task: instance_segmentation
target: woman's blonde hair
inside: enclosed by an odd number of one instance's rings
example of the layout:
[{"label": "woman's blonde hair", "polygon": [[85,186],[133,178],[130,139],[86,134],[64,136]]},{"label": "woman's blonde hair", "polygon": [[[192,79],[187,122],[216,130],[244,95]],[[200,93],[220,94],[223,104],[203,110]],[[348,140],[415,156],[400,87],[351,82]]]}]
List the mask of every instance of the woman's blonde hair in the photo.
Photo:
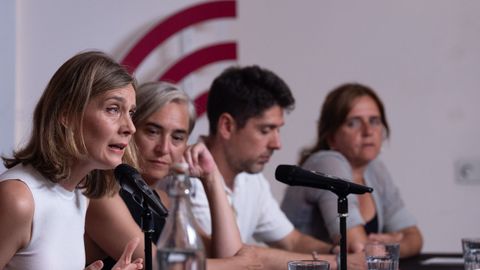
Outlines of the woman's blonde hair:
[{"label": "woman's blonde hair", "polygon": [[172,102],[183,103],[187,105],[189,117],[189,135],[195,126],[196,116],[195,108],[188,95],[176,85],[166,82],[149,82],[143,84],[138,87],[136,95],[137,105],[137,109],[133,117],[133,122],[137,127],[143,124],[148,118],[151,115],[166,105]]},{"label": "woman's blonde hair", "polygon": [[[103,52],[95,51],[87,51],[76,55],[69,59],[58,69],[49,82],[34,110],[32,134],[25,147],[13,153],[13,158],[3,157],[5,167],[10,168],[20,163],[25,164],[30,164],[52,182],[57,183],[70,178],[72,165],[77,160],[86,158],[88,154],[82,133],[83,120],[86,106],[91,99],[107,91],[131,85],[136,89],[136,82],[126,69]],[[99,197],[113,190],[116,185],[111,171],[101,171],[95,170],[88,174],[81,184],[81,188],[85,188],[85,195],[92,197]],[[130,145],[126,151],[124,158],[125,162],[135,164],[136,159]]]}]

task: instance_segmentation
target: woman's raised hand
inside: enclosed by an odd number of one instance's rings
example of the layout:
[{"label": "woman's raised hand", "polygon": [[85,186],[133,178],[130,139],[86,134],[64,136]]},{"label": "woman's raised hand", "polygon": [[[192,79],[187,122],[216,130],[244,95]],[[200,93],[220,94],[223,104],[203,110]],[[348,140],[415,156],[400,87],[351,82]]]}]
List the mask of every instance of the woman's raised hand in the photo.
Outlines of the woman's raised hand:
[{"label": "woman's raised hand", "polygon": [[[143,268],[143,258],[138,258],[132,261],[132,257],[133,253],[139,242],[139,238],[134,238],[127,244],[120,258],[112,269],[115,270],[134,270]],[[103,268],[103,262],[99,260],[89,265],[85,270],[99,270]]]}]

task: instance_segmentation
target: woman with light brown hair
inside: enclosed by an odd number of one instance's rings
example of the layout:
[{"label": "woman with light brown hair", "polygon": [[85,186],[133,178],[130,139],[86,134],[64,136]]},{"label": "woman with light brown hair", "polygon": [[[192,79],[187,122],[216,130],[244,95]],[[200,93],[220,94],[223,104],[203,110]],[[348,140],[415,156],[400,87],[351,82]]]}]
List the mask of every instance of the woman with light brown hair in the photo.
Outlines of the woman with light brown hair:
[{"label": "woman with light brown hair", "polygon": [[[14,153],[12,158],[3,158],[7,171],[0,175],[0,257],[0,269],[83,269],[85,265],[84,237],[85,216],[90,198],[97,198],[114,191],[115,183],[110,170],[126,160],[133,161],[128,145],[135,131],[131,118],[135,110],[135,80],[126,70],[104,53],[93,51],[78,54],[68,60],[58,69],[49,82],[34,111],[32,134],[26,145]],[[128,246],[116,267],[120,269],[142,269],[142,259],[130,263],[130,257],[139,240],[134,240]],[[102,263],[96,262],[87,269],[101,269]]]}]

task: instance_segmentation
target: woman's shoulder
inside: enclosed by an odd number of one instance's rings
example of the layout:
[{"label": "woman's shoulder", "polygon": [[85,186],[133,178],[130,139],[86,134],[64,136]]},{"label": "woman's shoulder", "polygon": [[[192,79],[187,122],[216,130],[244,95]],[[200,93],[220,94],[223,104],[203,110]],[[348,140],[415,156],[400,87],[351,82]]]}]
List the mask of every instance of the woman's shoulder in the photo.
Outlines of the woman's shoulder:
[{"label": "woman's shoulder", "polygon": [[321,150],[319,151],[314,153],[309,156],[306,161],[314,161],[312,160],[321,161],[336,160],[342,162],[348,162],[344,155],[337,151],[331,150]]},{"label": "woman's shoulder", "polygon": [[370,181],[375,181],[380,183],[384,185],[389,185],[393,182],[390,173],[385,164],[378,156],[377,158],[370,162],[365,173],[366,177],[370,179]]},{"label": "woman's shoulder", "polygon": [[341,167],[342,169],[346,169],[351,170],[350,166],[347,159],[339,152],[331,150],[322,150],[312,154],[302,165],[303,168],[308,169],[314,170],[319,168],[321,169],[336,168]]},{"label": "woman's shoulder", "polygon": [[34,201],[31,192],[25,183],[17,179],[4,179],[4,181],[0,182],[0,239],[2,239],[2,243],[0,247],[1,252],[6,256],[7,261],[0,261],[0,265],[4,265],[19,250],[28,246],[31,236],[34,212]]},{"label": "woman's shoulder", "polygon": [[32,194],[26,184],[18,179],[6,179],[0,183],[0,231],[9,232],[10,236],[3,236],[8,239],[17,238],[17,240],[12,240],[12,244],[14,242],[23,246],[27,244],[30,238],[31,227],[33,220],[35,204]]},{"label": "woman's shoulder", "polygon": [[10,218],[33,217],[34,205],[34,200],[31,191],[25,183],[19,179],[4,179],[0,184],[0,212],[4,213],[8,212]]}]

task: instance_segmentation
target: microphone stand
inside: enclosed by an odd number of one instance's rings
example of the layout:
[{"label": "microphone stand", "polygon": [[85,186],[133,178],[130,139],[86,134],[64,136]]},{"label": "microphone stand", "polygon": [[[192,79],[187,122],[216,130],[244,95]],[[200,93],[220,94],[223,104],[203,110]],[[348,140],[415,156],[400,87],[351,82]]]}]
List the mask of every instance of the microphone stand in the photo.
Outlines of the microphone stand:
[{"label": "microphone stand", "polygon": [[[296,166],[288,165],[279,165],[275,172],[276,179],[286,184],[295,186],[295,185],[328,190],[338,195],[337,210],[340,221],[340,257],[338,269],[343,270],[347,270],[347,244],[346,219],[348,216],[348,204],[347,195],[352,193],[357,194],[363,194],[367,192],[373,192],[373,188],[364,186],[333,176],[319,172],[305,170]],[[296,183],[295,179],[302,179]]]},{"label": "microphone stand", "polygon": [[[340,232],[340,260],[336,262],[339,263],[338,269],[343,270],[347,270],[347,242],[346,223],[346,219],[348,216],[348,201],[347,196],[352,193],[349,189],[348,187],[340,187],[331,186],[327,189],[329,190],[338,196],[337,205],[337,210],[339,218]],[[353,193],[362,194],[366,192],[372,192],[373,189],[362,193],[354,192]]]},{"label": "microphone stand", "polygon": [[337,210],[339,218],[340,226],[340,259],[338,269],[343,270],[347,270],[347,242],[346,223],[346,219],[348,216],[348,201],[347,197],[350,193],[347,189],[343,189],[331,188],[330,191],[334,193],[338,196],[337,205]]},{"label": "microphone stand", "polygon": [[[139,205],[142,209],[140,224],[141,229],[144,233],[145,269],[148,270],[152,270],[152,246],[153,234],[155,231],[155,227],[153,213],[154,212],[164,219],[167,217],[168,213],[167,209],[163,205],[158,195],[150,189],[136,169],[126,164],[119,164],[114,171],[115,177],[119,182],[121,189],[131,196],[132,200]],[[139,211],[137,210],[130,210],[130,206],[129,211]]]},{"label": "microphone stand", "polygon": [[152,237],[155,230],[154,225],[153,216],[147,201],[144,197],[142,205],[143,211],[141,217],[141,227],[144,234],[144,241],[145,263],[145,270],[152,270]]},{"label": "microphone stand", "polygon": [[344,193],[343,195],[337,194],[338,198],[338,204],[337,206],[338,210],[337,210],[340,221],[340,237],[341,235],[340,242],[340,264],[337,268],[341,270],[345,270],[347,269],[346,265],[347,261],[347,246],[346,223],[346,219],[348,216],[348,202],[347,197]]},{"label": "microphone stand", "polygon": [[[145,261],[145,265],[144,270],[152,270],[152,246],[153,234],[155,231],[155,226],[152,211],[149,203],[142,192],[138,192],[134,191],[134,192],[130,194],[135,202],[142,207],[142,211],[140,223],[141,228],[144,233],[144,243]],[[160,217],[164,219],[167,217],[168,213],[159,213]]]},{"label": "microphone stand", "polygon": [[327,189],[334,193],[338,196],[337,205],[337,210],[339,218],[340,226],[340,257],[338,269],[343,270],[347,270],[347,242],[346,223],[346,219],[348,216],[348,202],[347,195],[352,194],[350,193],[362,194],[366,192],[372,192],[373,189],[361,191],[352,192],[349,188],[349,186],[332,186]]}]

